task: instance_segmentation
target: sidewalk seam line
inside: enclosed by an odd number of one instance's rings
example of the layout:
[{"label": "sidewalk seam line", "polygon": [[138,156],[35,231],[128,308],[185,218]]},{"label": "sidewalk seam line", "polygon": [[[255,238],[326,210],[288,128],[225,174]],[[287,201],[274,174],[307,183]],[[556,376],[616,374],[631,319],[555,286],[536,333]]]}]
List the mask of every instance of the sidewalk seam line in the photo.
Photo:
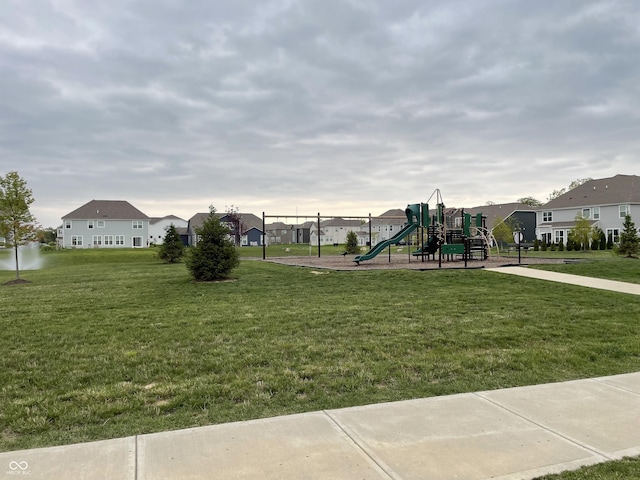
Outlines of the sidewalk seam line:
[{"label": "sidewalk seam line", "polygon": [[607,385],[608,387],[612,387],[618,389],[627,393],[630,393],[640,397],[640,393],[636,391],[629,389],[625,388],[625,387],[607,382],[606,377],[598,377],[600,378],[596,378],[590,379],[596,382],[601,383]]},{"label": "sidewalk seam line", "polygon": [[134,450],[135,459],[134,466],[134,480],[138,480],[138,460],[139,462],[138,453],[138,443],[139,435],[135,435]]},{"label": "sidewalk seam line", "polygon": [[339,429],[345,436],[351,440],[356,448],[367,458],[372,462],[390,479],[402,480],[382,459],[378,460],[374,455],[368,452],[347,429],[340,424],[327,410],[323,410],[323,412],[335,427]]},{"label": "sidewalk seam line", "polygon": [[559,432],[549,426],[546,425],[513,410],[504,405],[499,402],[484,396],[479,392],[474,392],[473,394],[502,409],[554,435],[563,439],[568,442],[592,453],[607,460],[613,460],[616,458],[609,456],[609,455],[594,448],[586,445],[573,438]]}]

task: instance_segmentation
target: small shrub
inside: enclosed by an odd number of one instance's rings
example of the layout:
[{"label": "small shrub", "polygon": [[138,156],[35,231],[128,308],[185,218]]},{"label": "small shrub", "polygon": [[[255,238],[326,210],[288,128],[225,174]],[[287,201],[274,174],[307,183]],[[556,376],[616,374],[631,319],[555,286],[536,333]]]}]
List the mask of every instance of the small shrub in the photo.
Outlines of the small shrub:
[{"label": "small shrub", "polygon": [[184,252],[184,246],[178,233],[175,226],[172,223],[166,230],[166,234],[161,245],[159,246],[158,257],[168,263],[176,263],[182,259]]},{"label": "small shrub", "polygon": [[357,254],[359,249],[358,242],[358,238],[356,233],[352,231],[347,232],[346,243],[346,253],[351,254]]}]

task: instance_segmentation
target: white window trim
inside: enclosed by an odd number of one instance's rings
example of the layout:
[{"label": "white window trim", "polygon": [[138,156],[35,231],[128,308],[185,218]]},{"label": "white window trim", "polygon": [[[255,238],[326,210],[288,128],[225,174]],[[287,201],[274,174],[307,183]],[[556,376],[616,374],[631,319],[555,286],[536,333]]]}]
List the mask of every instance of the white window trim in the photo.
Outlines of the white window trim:
[{"label": "white window trim", "polygon": [[630,208],[629,204],[622,204],[624,205],[619,205],[619,218],[626,218],[624,217],[628,214],[630,214]]},{"label": "white window trim", "polygon": [[554,233],[554,242],[556,243],[560,243],[561,240],[564,244],[565,242],[565,231],[563,230],[555,230]]}]

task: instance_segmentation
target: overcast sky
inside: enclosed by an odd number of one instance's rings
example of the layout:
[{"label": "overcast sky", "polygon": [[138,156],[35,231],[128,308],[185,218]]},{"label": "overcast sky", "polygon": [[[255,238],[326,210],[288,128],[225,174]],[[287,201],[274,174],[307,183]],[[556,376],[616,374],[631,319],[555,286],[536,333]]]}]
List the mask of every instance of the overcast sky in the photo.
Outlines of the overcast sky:
[{"label": "overcast sky", "polygon": [[640,4],[637,0],[603,1],[563,0],[272,0],[0,0],[0,175],[15,170],[26,180],[36,200],[31,209],[43,226],[57,226],[64,215],[93,199],[127,200],[149,216],[177,215],[186,219],[213,204],[220,212],[232,204],[244,212],[275,214],[374,215],[428,199],[438,188],[447,206],[466,207],[514,201],[528,195],[545,202],[549,194],[576,179],[640,173]]}]

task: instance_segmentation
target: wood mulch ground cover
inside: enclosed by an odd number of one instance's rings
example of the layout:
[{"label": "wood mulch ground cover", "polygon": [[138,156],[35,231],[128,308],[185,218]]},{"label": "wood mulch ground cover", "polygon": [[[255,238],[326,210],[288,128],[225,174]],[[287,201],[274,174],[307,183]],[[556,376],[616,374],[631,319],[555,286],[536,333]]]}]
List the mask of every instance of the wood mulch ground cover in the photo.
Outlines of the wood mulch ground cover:
[{"label": "wood mulch ground cover", "polygon": [[[390,259],[388,255],[382,254],[373,259],[356,264],[353,260],[354,256],[329,256],[319,257],[315,256],[295,257],[267,257],[266,261],[287,265],[344,271],[397,269],[421,270],[454,269],[465,269],[465,262],[460,259],[448,261],[442,260],[441,265],[436,257],[436,260],[430,260],[413,257],[409,258],[408,255],[392,254]],[[467,268],[492,268],[511,265],[518,265],[518,260],[517,256],[493,256],[485,260],[467,260]],[[524,266],[530,264],[564,264],[564,259],[526,258],[522,255],[520,265]]]}]

